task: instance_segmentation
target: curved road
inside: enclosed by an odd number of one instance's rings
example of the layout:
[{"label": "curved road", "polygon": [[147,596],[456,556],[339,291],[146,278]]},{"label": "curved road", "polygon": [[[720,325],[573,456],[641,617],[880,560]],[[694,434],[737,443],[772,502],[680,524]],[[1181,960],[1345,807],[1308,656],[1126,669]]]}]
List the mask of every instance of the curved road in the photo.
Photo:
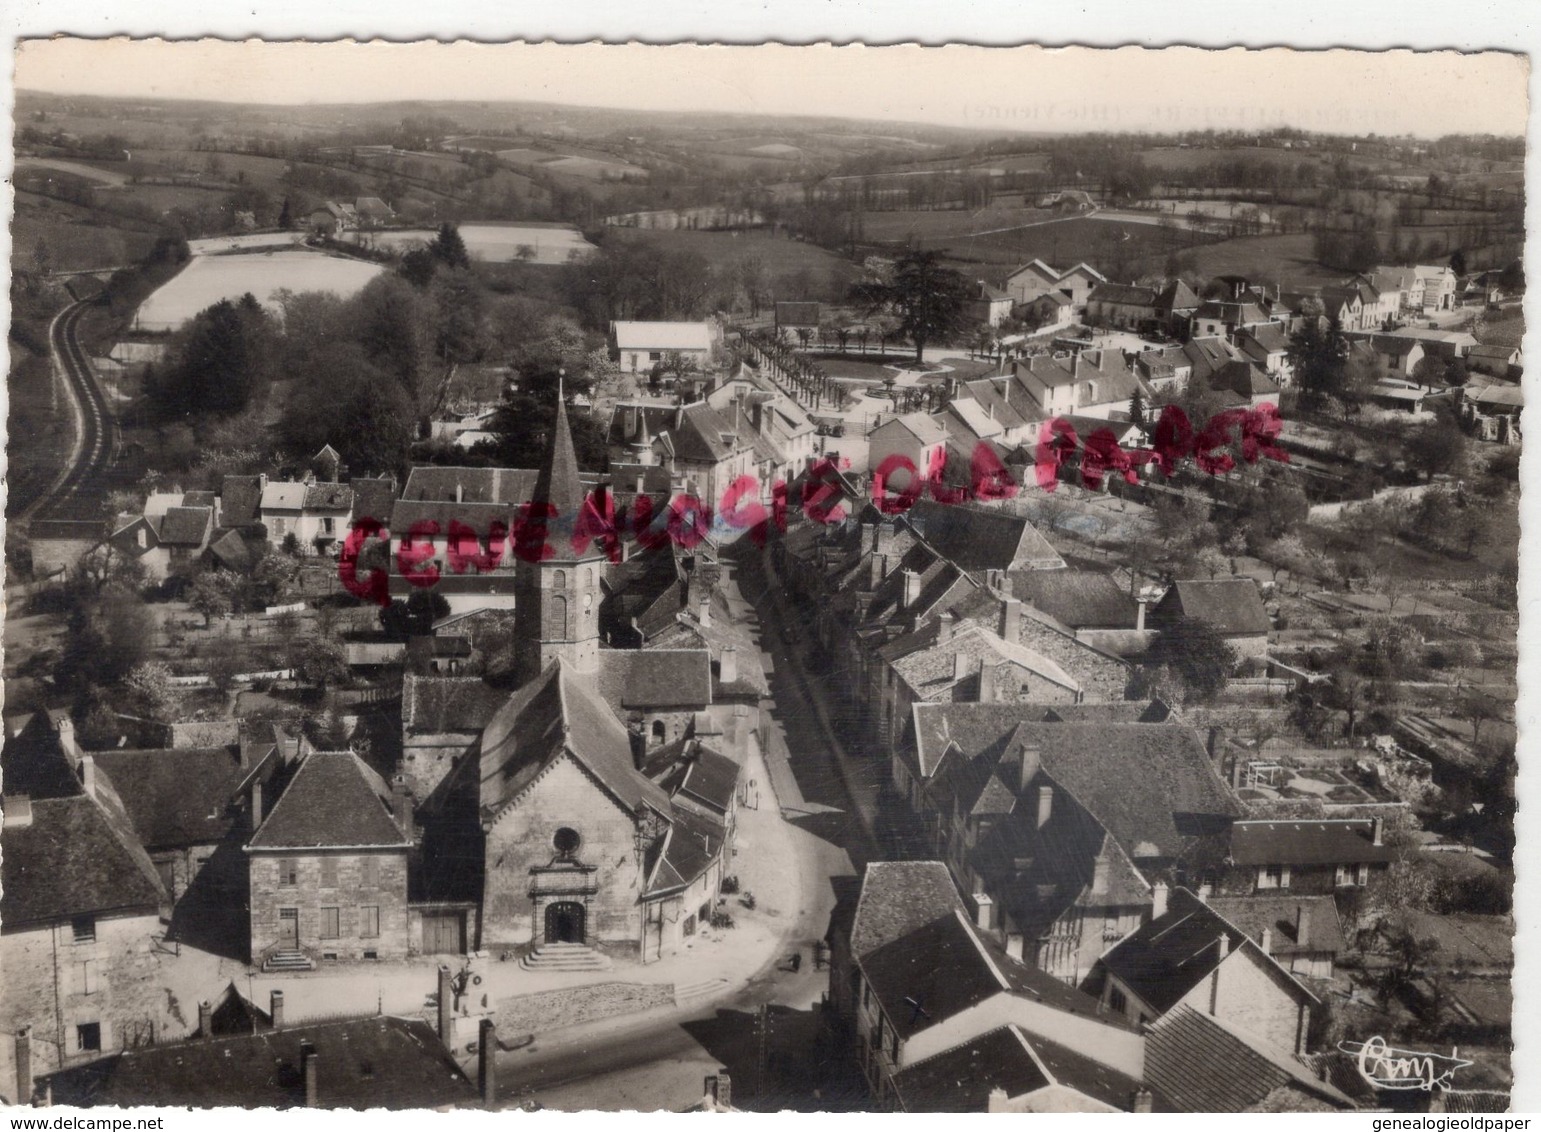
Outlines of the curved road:
[{"label": "curved road", "polygon": [[77,302],[62,309],[50,323],[49,338],[54,364],[64,377],[63,387],[74,423],[74,439],[64,465],[47,489],[21,512],[20,518],[54,517],[73,500],[84,484],[104,470],[111,460],[113,423],[106,400],[98,384],[89,357],[76,339],[76,327],[88,304]]}]

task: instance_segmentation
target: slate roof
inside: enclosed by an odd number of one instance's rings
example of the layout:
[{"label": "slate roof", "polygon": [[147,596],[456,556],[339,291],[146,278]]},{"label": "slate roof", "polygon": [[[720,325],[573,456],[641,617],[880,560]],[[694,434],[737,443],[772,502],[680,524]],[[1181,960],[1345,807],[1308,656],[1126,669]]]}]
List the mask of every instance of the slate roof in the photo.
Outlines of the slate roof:
[{"label": "slate roof", "polygon": [[691,884],[710,868],[720,855],[725,833],[724,826],[718,821],[682,806],[672,805],[669,811],[670,826],[664,837],[649,849],[644,896],[650,897],[679,890]]},{"label": "slate roof", "polygon": [[1259,1104],[1277,1088],[1291,1087],[1343,1110],[1355,1107],[1352,1100],[1331,1084],[1316,1079],[1302,1060],[1214,1017],[1182,1005],[1155,1021],[1146,1032],[1145,1082],[1179,1112],[1243,1112]]},{"label": "slate roof", "polygon": [[393,817],[389,804],[390,789],[381,778],[350,751],[336,752],[310,751],[247,843],[248,848],[265,850],[370,847],[407,848],[411,843]]},{"label": "slate roof", "polygon": [[1263,358],[1268,354],[1288,350],[1290,346],[1290,335],[1282,325],[1277,323],[1267,323],[1245,329],[1238,335],[1239,343],[1242,349],[1255,357]]},{"label": "slate roof", "polygon": [[859,958],[902,937],[963,906],[946,865],[938,861],[876,861],[867,864],[851,927],[850,948],[852,955]]},{"label": "slate roof", "polygon": [[[574,521],[581,510],[586,494],[580,479],[578,466],[567,415],[565,402],[558,397],[550,450],[539,472],[530,498],[532,502],[548,504],[555,516]],[[590,555],[600,554],[597,545],[590,545]]]},{"label": "slate roof", "polygon": [[465,467],[416,466],[411,471],[400,493],[401,501],[422,500],[455,501],[458,486],[463,502],[517,505],[531,499],[539,471],[532,469]]},{"label": "slate roof", "polygon": [[355,519],[366,517],[375,519],[388,527],[392,519],[392,509],[396,496],[394,480],[389,478],[354,477],[348,485],[354,490],[353,514]]},{"label": "slate roof", "polygon": [[1206,621],[1224,636],[1245,636],[1265,634],[1270,630],[1269,618],[1256,583],[1249,578],[1223,578],[1210,580],[1176,580],[1154,609],[1158,619],[1171,618]]},{"label": "slate roof", "polygon": [[970,398],[986,410],[1003,429],[1012,430],[1040,419],[1041,413],[1033,403],[1019,392],[1012,398],[1012,380],[986,377],[964,382],[961,387],[960,397]]},{"label": "slate roof", "polygon": [[222,521],[225,526],[236,527],[253,525],[259,521],[258,511],[262,492],[259,476],[245,476],[225,475],[220,488]]},{"label": "slate roof", "polygon": [[207,537],[212,523],[212,507],[172,507],[163,515],[158,532],[160,543],[171,546],[201,546]]},{"label": "slate roof", "polygon": [[599,692],[614,710],[662,708],[703,707],[712,703],[711,656],[707,649],[600,649],[599,670],[595,679]]},{"label": "slate roof", "polygon": [[1137,620],[1138,604],[1110,575],[1096,571],[1074,569],[1013,571],[1010,580],[1013,596],[1041,610],[1072,629],[1093,628],[1133,628]]},{"label": "slate roof", "polygon": [[303,509],[307,511],[350,511],[354,502],[354,493],[350,485],[327,482],[318,482],[307,485],[303,501]]},{"label": "slate roof", "polygon": [[[1081,690],[1078,682],[1051,658],[1020,645],[1005,641],[992,631],[974,623],[966,623],[942,639],[942,622],[933,620],[915,633],[897,639],[879,649],[879,653],[919,699],[932,698],[959,683],[978,680],[982,664],[1012,663],[1058,686],[1077,693]],[[968,670],[960,682],[956,675],[956,658],[961,655],[967,658]]]},{"label": "slate roof", "polygon": [[[1241,896],[1211,896],[1209,906],[1261,946],[1262,933],[1266,928],[1271,934],[1270,955],[1279,956],[1326,952],[1335,954],[1346,947],[1340,920],[1333,897],[1265,893]],[[1302,909],[1308,910],[1307,931],[1304,939],[1297,939],[1297,912]]]},{"label": "slate roof", "polygon": [[228,810],[237,786],[252,768],[241,768],[237,749],[225,747],[194,749],[141,750],[104,750],[94,754],[99,773],[105,771],[122,802],[139,840],[150,850],[216,842],[230,830],[235,819]]},{"label": "slate roof", "polygon": [[1465,399],[1475,405],[1499,408],[1523,408],[1523,392],[1519,385],[1491,384],[1474,392],[1465,394]]},{"label": "slate roof", "polygon": [[302,482],[278,482],[270,481],[261,489],[260,506],[262,511],[280,510],[285,511],[302,511],[307,485]]},{"label": "slate roof", "polygon": [[8,933],[84,915],[154,915],[170,901],[145,850],[134,840],[126,819],[118,820],[101,801],[79,794],[72,797],[33,799],[31,825],[11,825],[3,833],[3,854],[0,858],[0,926]]},{"label": "slate roof", "polygon": [[1051,569],[1063,566],[1063,558],[1026,517],[964,505],[941,504],[931,500],[920,500],[905,514],[905,522],[940,554],[964,571],[1007,570],[1024,568]]},{"label": "slate roof", "polygon": [[900,1038],[907,1039],[1000,993],[1021,994],[1052,1008],[1117,1024],[1119,1019],[1101,1013],[1098,1001],[1040,970],[1019,964],[982,940],[961,909],[943,915],[859,957],[862,972]]},{"label": "slate roof", "polygon": [[317,1100],[320,1107],[337,1109],[479,1107],[479,1089],[462,1072],[427,1022],[385,1016],[299,1026],[253,1034],[131,1049],[48,1077],[56,1103],[83,1106],[221,1107],[237,1103],[257,1107],[293,1108],[306,1104],[300,1050],[307,1042],[317,1053]]},{"label": "slate roof", "polygon": [[670,811],[669,799],[662,789],[634,768],[630,736],[589,680],[576,673],[564,660],[554,661],[534,680],[517,690],[492,718],[481,736],[479,759],[464,759],[461,765],[478,767],[481,811],[487,819],[498,813],[558,758],[569,757],[586,769],[621,806],[635,814],[645,805],[666,816]]},{"label": "slate roof", "polygon": [[219,564],[230,570],[243,572],[251,568],[255,562],[255,557],[246,541],[237,530],[229,529],[220,537],[212,542],[209,549]]},{"label": "slate roof", "polygon": [[1370,820],[1341,820],[1281,821],[1241,821],[1231,826],[1230,855],[1235,864],[1244,867],[1272,864],[1306,866],[1389,862],[1394,856],[1391,847],[1373,845]]},{"label": "slate roof", "polygon": [[903,428],[914,436],[924,446],[944,443],[947,438],[946,430],[929,415],[923,412],[913,412],[896,417],[890,417],[880,425],[878,429]]},{"label": "slate roof", "polygon": [[1168,283],[1156,297],[1156,309],[1170,313],[1177,310],[1196,309],[1200,304],[1199,298],[1183,280],[1179,279]]}]

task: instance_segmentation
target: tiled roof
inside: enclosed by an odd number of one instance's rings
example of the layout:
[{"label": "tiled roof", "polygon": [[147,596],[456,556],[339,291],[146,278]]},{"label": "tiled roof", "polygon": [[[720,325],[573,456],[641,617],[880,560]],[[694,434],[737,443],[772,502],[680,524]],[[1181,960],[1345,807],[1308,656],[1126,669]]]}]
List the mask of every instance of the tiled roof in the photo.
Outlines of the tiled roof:
[{"label": "tiled roof", "polygon": [[338,1109],[479,1107],[479,1090],[463,1073],[427,1022],[385,1016],[299,1026],[234,1037],[220,1037],[132,1049],[49,1078],[56,1103],[91,1106],[214,1108],[238,1103],[256,1107],[295,1108],[306,1104],[300,1049],[308,1043],[317,1055],[317,1102],[320,1107]]},{"label": "tiled roof", "polygon": [[535,679],[514,693],[492,719],[482,735],[479,765],[481,811],[487,818],[499,812],[552,763],[565,755],[586,769],[623,807],[635,814],[645,805],[666,816],[669,812],[669,799],[662,789],[634,768],[630,736],[590,681],[575,672],[565,661],[557,660]]},{"label": "tiled roof", "polygon": [[392,520],[392,508],[396,495],[394,480],[389,478],[374,478],[354,477],[349,484],[354,492],[353,514],[355,519],[366,517],[375,519],[388,527]]},{"label": "tiled roof", "polygon": [[710,868],[720,855],[725,830],[720,822],[681,806],[673,805],[669,812],[671,826],[662,840],[654,845],[652,867],[648,872],[643,894],[650,896],[678,890],[691,884]]},{"label": "tiled roof", "polygon": [[[979,680],[981,665],[1011,663],[1069,691],[1080,693],[1079,683],[1051,658],[1020,645],[1005,641],[992,631],[974,623],[967,623],[944,636],[941,621],[933,621],[916,632],[897,639],[882,647],[878,652],[919,699],[934,698],[957,683]],[[961,656],[966,658],[967,671],[960,681],[957,675],[957,658]]]},{"label": "tiled roof", "polygon": [[906,513],[905,521],[940,554],[965,571],[1007,570],[1029,568],[1041,569],[1062,567],[1064,559],[1026,517],[964,505],[950,505],[922,499]]},{"label": "tiled roof", "polygon": [[[1172,892],[1169,911],[1142,926],[1102,957],[1101,964],[1160,1014],[1169,1010],[1241,947],[1250,951],[1256,961],[1269,965],[1269,959],[1245,933],[1187,890],[1179,887]],[[1311,993],[1280,969],[1275,970],[1280,982],[1299,1001],[1315,1000]]]},{"label": "tiled roof", "polygon": [[1168,312],[1187,309],[1196,309],[1200,304],[1199,298],[1185,282],[1179,279],[1166,285],[1157,296],[1156,305],[1158,309]]},{"label": "tiled roof", "polygon": [[1155,608],[1158,618],[1172,617],[1205,621],[1225,636],[1266,634],[1270,628],[1269,618],[1256,583],[1251,578],[1224,578],[1209,580],[1177,580]]},{"label": "tiled roof", "polygon": [[432,677],[407,674],[403,677],[402,698],[402,718],[405,729],[424,734],[481,731],[508,698],[508,693],[492,688],[476,677]]},{"label": "tiled roof", "polygon": [[390,790],[380,777],[351,752],[314,752],[307,754],[290,781],[250,839],[247,846],[258,849],[303,849],[357,847],[407,848],[410,843],[392,815],[389,805]]},{"label": "tiled roof", "polygon": [[[1285,894],[1257,894],[1241,896],[1212,896],[1208,902],[1215,911],[1261,946],[1262,932],[1268,930],[1271,938],[1269,954],[1279,956],[1324,952],[1337,953],[1346,946],[1335,902],[1331,896],[1304,896]],[[1304,939],[1296,939],[1301,910],[1306,912],[1307,930]]]},{"label": "tiled roof", "polygon": [[[1191,728],[1176,723],[1044,722],[1046,710],[1042,704],[916,704],[917,754],[923,776],[935,774],[943,752],[954,746],[965,761],[983,756],[998,763],[1013,741],[1036,749],[1042,768],[1075,797],[1112,834],[1132,857],[1177,857],[1194,837],[1242,811],[1216,774],[1204,748]],[[1127,782],[1141,782],[1141,790],[1124,789]]]},{"label": "tiled roof", "polygon": [[239,531],[230,528],[222,536],[212,542],[209,549],[216,560],[227,569],[244,572],[254,565],[255,557],[251,549]]},{"label": "tiled roof", "polygon": [[162,519],[158,533],[160,543],[171,546],[201,546],[207,537],[212,523],[212,507],[173,507],[166,512]]},{"label": "tiled roof", "polygon": [[238,753],[230,747],[139,751],[107,750],[94,754],[99,771],[107,773],[142,843],[150,849],[217,842],[229,831],[235,818],[228,810],[236,787],[251,769],[240,767]]},{"label": "tiled roof", "polygon": [[0,919],[6,933],[82,915],[154,914],[169,901],[151,860],[129,831],[126,818],[119,822],[101,801],[81,795],[33,800],[31,825],[13,825],[5,829],[0,871],[4,894],[0,894]]},{"label": "tiled roof", "polygon": [[946,439],[945,429],[929,415],[923,412],[914,412],[895,417],[890,417],[880,425],[879,429],[902,428],[910,433],[925,446],[943,443]]},{"label": "tiled roof", "polygon": [[878,861],[867,864],[851,929],[850,943],[851,953],[859,958],[908,934],[963,905],[946,865],[937,861]]},{"label": "tiled roof", "polygon": [[458,489],[462,502],[517,505],[531,499],[539,472],[533,469],[418,466],[412,469],[400,494],[400,500],[426,500],[455,501]]},{"label": "tiled roof", "polygon": [[1035,259],[1027,264],[1014,270],[1007,278],[1009,280],[1025,273],[1031,273],[1047,281],[1058,281],[1061,277],[1061,273],[1039,259]]},{"label": "tiled roof", "polygon": [[288,511],[302,511],[307,487],[304,482],[270,482],[262,488],[260,506],[263,511],[279,510]]},{"label": "tiled roof", "polygon": [[[550,505],[556,516],[572,521],[580,514],[585,497],[585,490],[581,482],[564,400],[558,397],[550,450],[539,471],[530,500]],[[590,547],[591,553],[599,553],[597,547]]]},{"label": "tiled roof", "polygon": [[679,707],[702,708],[711,703],[711,656],[707,649],[602,649],[599,653],[600,668],[596,678],[598,690],[615,710]]},{"label": "tiled roof", "polygon": [[1093,628],[1134,628],[1139,605],[1109,575],[1098,571],[1064,569],[1060,570],[1013,570],[1011,577],[1012,592],[1018,599],[1031,604],[1072,629]]},{"label": "tiled roof", "polygon": [[1146,307],[1154,307],[1157,296],[1153,289],[1146,287],[1107,283],[1101,283],[1092,288],[1088,296],[1088,302],[1101,302]]},{"label": "tiled roof", "polygon": [[1288,1085],[1344,1110],[1354,1107],[1353,1101],[1329,1083],[1316,1079],[1301,1060],[1216,1018],[1182,1004],[1156,1021],[1146,1032],[1145,1082],[1178,1112],[1243,1112],[1262,1102],[1274,1090]]},{"label": "tiled roof", "polygon": [[1347,820],[1295,821],[1239,821],[1231,828],[1230,855],[1236,865],[1247,867],[1269,864],[1290,865],[1329,865],[1388,862],[1395,857],[1390,847],[1373,845],[1371,821]]},{"label": "tiled roof", "polygon": [[329,482],[316,482],[307,486],[303,502],[304,509],[308,511],[349,511],[354,505],[354,491],[349,485]]},{"label": "tiled roof", "polygon": [[228,475],[223,478],[220,490],[221,500],[221,516],[224,526],[235,527],[252,525],[258,521],[258,509],[261,497],[261,484],[258,476],[240,476]]}]

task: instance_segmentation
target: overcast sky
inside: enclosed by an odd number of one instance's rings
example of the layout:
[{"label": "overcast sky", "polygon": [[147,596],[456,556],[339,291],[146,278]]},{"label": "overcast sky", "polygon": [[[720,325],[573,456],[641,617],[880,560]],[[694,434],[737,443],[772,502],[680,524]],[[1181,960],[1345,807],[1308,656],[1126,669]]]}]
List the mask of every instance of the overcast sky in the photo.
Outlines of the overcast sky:
[{"label": "overcast sky", "polygon": [[298,43],[55,39],[26,41],[18,46],[14,81],[19,89],[90,94],[211,99],[250,103],[361,102],[405,99],[525,100],[644,109],[823,115],[985,128],[1055,131],[1262,128],[1285,125],[1330,132],[1435,135],[1456,132],[1524,133],[1528,73],[1524,56],[1499,53],[1159,49],[798,46],[711,47],[642,45]]}]

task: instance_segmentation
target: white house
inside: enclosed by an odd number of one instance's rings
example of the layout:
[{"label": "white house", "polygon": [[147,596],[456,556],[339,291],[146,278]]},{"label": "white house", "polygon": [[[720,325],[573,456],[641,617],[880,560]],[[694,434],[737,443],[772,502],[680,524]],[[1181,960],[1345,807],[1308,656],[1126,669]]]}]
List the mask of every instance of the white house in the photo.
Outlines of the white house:
[{"label": "white house", "polygon": [[663,360],[665,355],[677,353],[703,370],[708,366],[713,346],[718,340],[717,328],[710,321],[690,322],[650,321],[616,321],[611,324],[611,351],[625,373],[644,373]]}]

